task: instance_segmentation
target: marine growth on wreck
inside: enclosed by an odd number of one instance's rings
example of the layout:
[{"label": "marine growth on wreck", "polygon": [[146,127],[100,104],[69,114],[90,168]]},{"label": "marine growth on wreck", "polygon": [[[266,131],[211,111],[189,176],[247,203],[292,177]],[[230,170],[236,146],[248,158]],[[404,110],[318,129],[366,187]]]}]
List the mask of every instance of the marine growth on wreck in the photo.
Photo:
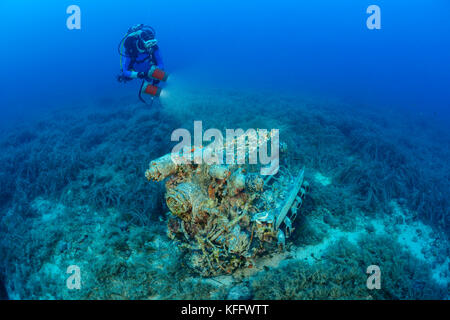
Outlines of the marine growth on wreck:
[{"label": "marine growth on wreck", "polygon": [[[169,153],[151,162],[145,175],[148,180],[159,181],[165,180],[166,193],[165,198],[168,208],[167,235],[181,247],[186,249],[186,265],[203,276],[213,276],[232,273],[240,268],[252,268],[257,258],[270,253],[285,249],[286,242],[294,230],[292,226],[302,204],[309,185],[304,179],[304,169],[293,175],[286,166],[281,165],[276,175],[261,175],[260,166],[247,164],[196,164],[192,163],[180,164],[172,160],[173,154]],[[282,142],[280,151],[285,153],[287,148]],[[248,154],[252,148],[247,142],[245,146]],[[205,152],[212,148],[211,144],[201,150]],[[267,142],[259,140],[258,144]]]}]

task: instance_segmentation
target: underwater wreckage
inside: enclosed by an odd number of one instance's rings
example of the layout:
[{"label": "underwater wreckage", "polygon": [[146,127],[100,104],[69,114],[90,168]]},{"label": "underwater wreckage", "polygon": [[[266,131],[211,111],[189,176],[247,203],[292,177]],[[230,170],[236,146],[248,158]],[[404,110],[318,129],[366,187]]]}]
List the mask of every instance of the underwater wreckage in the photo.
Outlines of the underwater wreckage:
[{"label": "underwater wreckage", "polygon": [[[181,248],[186,249],[186,263],[190,268],[203,276],[215,276],[232,273],[238,269],[254,267],[256,259],[285,248],[286,242],[294,230],[293,224],[310,185],[304,180],[304,168],[294,177],[285,166],[281,166],[277,174],[264,176],[260,173],[258,165],[246,164],[209,164],[179,163],[173,160],[173,154],[167,154],[151,162],[145,176],[150,181],[165,181],[166,192],[165,199],[169,210],[167,224],[167,236],[177,242]],[[215,147],[209,144],[202,151],[218,152],[209,150]],[[247,142],[247,153],[253,151]],[[282,144],[281,151],[286,152],[286,146]],[[191,153],[196,152],[193,147]]]}]

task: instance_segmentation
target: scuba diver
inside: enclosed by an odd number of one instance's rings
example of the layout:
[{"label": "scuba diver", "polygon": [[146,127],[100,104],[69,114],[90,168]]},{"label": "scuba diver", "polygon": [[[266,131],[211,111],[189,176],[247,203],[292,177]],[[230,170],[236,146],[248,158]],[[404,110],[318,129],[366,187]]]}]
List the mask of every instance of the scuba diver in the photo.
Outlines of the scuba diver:
[{"label": "scuba diver", "polygon": [[135,79],[142,79],[142,83],[139,92],[139,98],[142,102],[147,103],[142,97],[143,93],[151,95],[153,104],[153,99],[160,96],[162,82],[167,81],[168,75],[164,70],[164,65],[161,56],[155,31],[152,27],[140,24],[129,29],[127,33],[119,44],[119,49],[121,69],[121,73],[118,77],[118,82],[126,82]]}]

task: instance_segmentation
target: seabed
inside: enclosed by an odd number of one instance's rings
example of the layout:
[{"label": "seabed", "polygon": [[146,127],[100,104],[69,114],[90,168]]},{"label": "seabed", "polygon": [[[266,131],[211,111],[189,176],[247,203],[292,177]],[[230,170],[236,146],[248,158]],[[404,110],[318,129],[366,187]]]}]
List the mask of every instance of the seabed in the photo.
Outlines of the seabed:
[{"label": "seabed", "polygon": [[[431,122],[399,111],[387,118],[378,110],[314,97],[268,96],[261,93],[226,90],[213,90],[206,92],[183,92],[164,97],[155,109],[133,102],[133,97],[116,100],[100,100],[50,113],[37,120],[4,132],[1,137],[2,165],[0,169],[1,191],[0,257],[4,286],[10,299],[433,299],[449,299],[449,200],[444,190],[449,190],[449,179],[444,179],[449,157],[449,138]],[[174,171],[159,182],[149,182],[144,176],[150,162],[171,152],[170,134],[176,128],[192,129],[193,120],[202,120],[205,128],[280,128],[280,140],[287,145],[279,175],[264,188],[253,190],[264,203],[246,205],[251,195],[240,167],[202,170],[203,181],[189,179]],[[278,233],[250,235],[259,209],[274,208],[288,198],[288,192],[276,194],[273,190],[290,190],[302,168],[309,188],[301,197],[302,205],[292,223],[292,232],[282,246],[278,241]],[[234,214],[248,213],[247,221],[237,229],[226,230],[244,240],[240,249],[224,237],[222,250],[235,257],[212,260],[212,270],[199,258],[195,267],[191,255],[199,250],[199,239],[236,218],[225,205],[240,198]],[[189,190],[201,193],[205,201],[198,205],[196,213],[205,224],[205,214],[230,214],[223,222],[208,225],[208,230],[186,233],[169,222],[173,219],[191,224],[193,211],[179,209],[180,184],[193,182],[202,188]],[[379,265],[382,277],[381,290],[368,290],[366,268],[371,265]],[[72,291],[67,288],[67,267],[75,264],[81,269],[81,289]],[[212,238],[215,244],[204,247],[209,257],[219,245],[219,236]],[[265,252],[255,255],[253,250],[269,239]],[[221,173],[234,178],[224,182]],[[280,222],[280,230],[286,231],[286,225]]]}]

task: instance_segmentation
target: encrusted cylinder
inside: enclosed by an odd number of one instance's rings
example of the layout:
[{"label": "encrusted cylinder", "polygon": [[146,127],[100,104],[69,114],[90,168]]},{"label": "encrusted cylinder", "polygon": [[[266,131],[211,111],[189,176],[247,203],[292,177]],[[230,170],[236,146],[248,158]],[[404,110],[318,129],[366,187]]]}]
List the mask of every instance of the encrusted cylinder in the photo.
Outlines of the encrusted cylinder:
[{"label": "encrusted cylinder", "polygon": [[228,166],[222,165],[212,165],[209,169],[209,171],[208,172],[211,177],[222,180],[228,178],[231,173],[227,167]]},{"label": "encrusted cylinder", "polygon": [[169,209],[173,214],[179,217],[184,221],[188,222],[192,219],[191,213],[195,215],[201,210],[203,204],[207,199],[199,186],[195,184],[191,183],[182,183],[174,188],[167,190],[166,197],[166,202]]},{"label": "encrusted cylinder", "polygon": [[178,166],[172,159],[170,153],[166,155],[155,160],[150,163],[149,168],[146,172],[145,175],[148,180],[162,181],[169,176],[174,174],[177,170]]},{"label": "encrusted cylinder", "polygon": [[231,176],[228,182],[228,190],[229,194],[233,196],[237,194],[245,188],[246,178],[246,177],[242,172],[241,170],[236,170]]}]

